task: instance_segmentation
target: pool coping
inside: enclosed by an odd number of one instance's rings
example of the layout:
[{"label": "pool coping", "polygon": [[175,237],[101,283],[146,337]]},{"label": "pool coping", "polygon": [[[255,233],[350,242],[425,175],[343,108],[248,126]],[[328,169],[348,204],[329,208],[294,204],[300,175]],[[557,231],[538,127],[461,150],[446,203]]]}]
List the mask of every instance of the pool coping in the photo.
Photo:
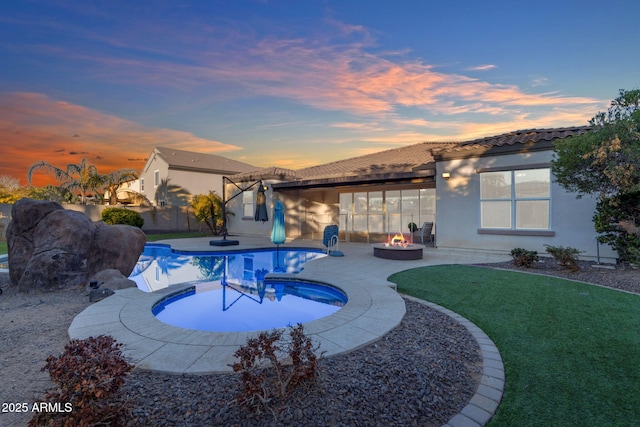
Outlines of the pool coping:
[{"label": "pool coping", "polygon": [[[478,343],[482,360],[482,372],[480,382],[472,398],[460,412],[449,419],[443,427],[461,427],[484,426],[494,415],[502,399],[506,380],[504,367],[499,351],[491,339],[477,326],[457,313],[433,303],[397,293],[394,284],[386,280],[392,273],[427,265],[501,262],[506,256],[485,252],[425,249],[425,260],[405,261],[388,261],[373,257],[370,245],[356,245],[343,246],[346,257],[325,257],[307,263],[304,270],[293,277],[330,284],[343,290],[349,297],[347,304],[333,315],[304,324],[306,332],[327,356],[347,353],[377,340],[400,323],[406,311],[404,298],[411,299],[447,315],[465,327]],[[135,288],[118,291],[110,297],[87,308],[75,318],[69,330],[69,337],[81,339],[96,334],[109,334],[124,344],[123,351],[136,365],[138,369],[179,374],[204,374],[231,371],[230,364],[236,362],[232,355],[239,346],[245,344],[250,333],[217,333],[187,330],[163,324],[151,315],[151,307],[159,300],[180,290],[176,285],[149,295]],[[184,240],[182,250],[196,250],[204,246],[195,239]],[[257,247],[268,245],[259,241]]]},{"label": "pool coping", "polygon": [[[201,374],[232,371],[230,365],[236,361],[233,355],[237,349],[258,332],[213,332],[184,329],[163,323],[152,314],[152,307],[161,300],[194,285],[182,284],[149,293],[133,288],[116,291],[113,295],[88,307],[74,318],[68,330],[70,339],[81,339],[102,334],[109,334],[123,344],[123,353],[138,369],[178,374],[186,373]],[[403,298],[390,286],[366,286],[344,277],[338,282],[328,277],[320,278],[318,273],[310,273],[308,266],[302,273],[278,276],[321,282],[339,288],[347,294],[348,302],[334,314],[304,324],[305,334],[320,346],[320,350],[327,357],[352,351],[377,340],[400,323],[406,311]],[[331,257],[326,257],[309,263],[317,262]]]}]

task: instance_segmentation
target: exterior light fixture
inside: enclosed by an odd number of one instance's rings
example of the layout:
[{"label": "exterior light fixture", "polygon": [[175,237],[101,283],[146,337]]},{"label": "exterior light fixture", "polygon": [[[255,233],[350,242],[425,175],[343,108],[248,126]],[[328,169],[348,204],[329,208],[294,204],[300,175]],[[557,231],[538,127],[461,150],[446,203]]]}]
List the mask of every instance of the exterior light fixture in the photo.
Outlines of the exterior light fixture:
[{"label": "exterior light fixture", "polygon": [[442,178],[445,178],[443,179],[447,180],[449,179],[451,175],[450,176],[450,172],[443,172],[442,174]]}]

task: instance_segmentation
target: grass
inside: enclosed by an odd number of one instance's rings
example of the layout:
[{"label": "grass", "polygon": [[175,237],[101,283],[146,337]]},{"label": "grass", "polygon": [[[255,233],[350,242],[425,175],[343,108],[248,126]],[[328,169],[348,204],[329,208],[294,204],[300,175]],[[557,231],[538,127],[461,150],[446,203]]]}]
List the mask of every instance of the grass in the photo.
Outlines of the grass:
[{"label": "grass", "polygon": [[6,254],[8,253],[8,249],[6,240],[2,241],[0,241],[0,255]]},{"label": "grass", "polygon": [[485,331],[499,348],[505,365],[506,379],[504,398],[489,426],[640,426],[640,296],[551,277],[455,265],[418,268],[395,274],[389,279],[397,284],[400,292],[442,305],[464,316]]}]

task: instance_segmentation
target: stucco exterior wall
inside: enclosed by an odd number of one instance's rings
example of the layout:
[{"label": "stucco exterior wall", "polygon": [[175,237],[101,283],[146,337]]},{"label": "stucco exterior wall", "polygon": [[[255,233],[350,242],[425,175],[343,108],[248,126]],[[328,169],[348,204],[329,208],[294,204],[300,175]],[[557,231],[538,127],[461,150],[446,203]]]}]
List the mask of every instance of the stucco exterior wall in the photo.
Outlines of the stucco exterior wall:
[{"label": "stucco exterior wall", "polygon": [[140,193],[144,195],[150,201],[155,204],[155,195],[157,187],[154,183],[154,175],[156,170],[159,171],[159,175],[160,181],[168,176],[168,164],[158,156],[154,155],[145,167],[140,175],[139,179],[144,181],[144,189],[141,189]]},{"label": "stucco exterior wall", "polygon": [[[163,199],[166,206],[187,206],[191,197],[198,194],[207,194],[211,191],[215,191],[221,198],[222,194],[222,175],[213,173],[202,172],[171,169],[165,161],[158,156],[154,156],[149,162],[140,176],[140,179],[144,179],[144,190],[139,190],[141,194],[145,195],[155,206],[159,206],[158,199]],[[155,172],[158,171],[160,183],[167,178],[169,179],[168,183],[169,191],[157,197],[156,192],[162,192],[161,185],[155,186]]]},{"label": "stucco exterior wall", "polygon": [[[580,258],[595,258],[599,249],[601,260],[612,262],[617,254],[606,245],[598,246],[592,217],[595,209],[596,202],[594,198],[585,196],[581,199],[576,199],[576,194],[568,193],[552,180],[551,187],[550,229],[556,234],[552,236],[535,236],[480,234],[480,179],[476,169],[489,168],[508,168],[529,165],[550,163],[552,159],[552,151],[537,151],[497,156],[441,161],[437,163],[436,190],[437,203],[436,216],[437,231],[436,238],[436,246],[443,248],[484,250],[503,252],[508,252],[517,247],[537,251],[539,255],[546,255],[545,245],[572,247],[584,251]],[[443,171],[451,174],[447,181],[442,176]]]}]

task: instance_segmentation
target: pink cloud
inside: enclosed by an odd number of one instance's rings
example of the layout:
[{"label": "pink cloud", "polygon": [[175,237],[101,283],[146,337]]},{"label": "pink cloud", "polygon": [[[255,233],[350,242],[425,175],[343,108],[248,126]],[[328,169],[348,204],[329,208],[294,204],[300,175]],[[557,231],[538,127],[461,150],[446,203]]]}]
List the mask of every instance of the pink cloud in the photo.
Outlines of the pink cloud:
[{"label": "pink cloud", "polygon": [[0,159],[0,170],[21,180],[25,185],[27,170],[32,164],[44,160],[61,168],[70,163],[75,163],[84,158],[97,165],[101,173],[123,168],[140,169],[148,155],[155,146],[179,146],[183,149],[209,153],[239,151],[240,147],[198,137],[188,132],[166,129],[154,129],[111,115],[67,102],[52,99],[44,95],[35,93],[0,93],[0,137],[3,141],[3,155]]},{"label": "pink cloud", "polygon": [[[232,97],[268,96],[290,100],[318,109],[345,112],[352,115],[380,120],[396,117],[402,107],[416,108],[427,114],[471,114],[483,118],[501,116],[517,116],[522,109],[534,107],[554,107],[571,108],[589,104],[595,113],[602,101],[591,98],[566,96],[556,93],[529,93],[517,86],[492,83],[454,73],[439,72],[437,67],[420,61],[409,60],[404,52],[377,52],[375,39],[367,28],[329,20],[332,32],[299,37],[270,36],[259,38],[249,29],[240,24],[223,32],[219,28],[203,25],[181,33],[176,37],[185,45],[183,50],[174,49],[163,55],[159,46],[147,46],[143,41],[126,34],[109,36],[106,43],[160,54],[143,59],[119,58],[87,53],[66,52],[58,54],[98,65],[88,70],[102,80],[137,85],[154,86],[182,91],[193,90],[213,85],[217,88],[233,87]],[[482,64],[468,69],[482,71],[496,68],[497,64]],[[157,28],[145,28],[163,41]]]}]

